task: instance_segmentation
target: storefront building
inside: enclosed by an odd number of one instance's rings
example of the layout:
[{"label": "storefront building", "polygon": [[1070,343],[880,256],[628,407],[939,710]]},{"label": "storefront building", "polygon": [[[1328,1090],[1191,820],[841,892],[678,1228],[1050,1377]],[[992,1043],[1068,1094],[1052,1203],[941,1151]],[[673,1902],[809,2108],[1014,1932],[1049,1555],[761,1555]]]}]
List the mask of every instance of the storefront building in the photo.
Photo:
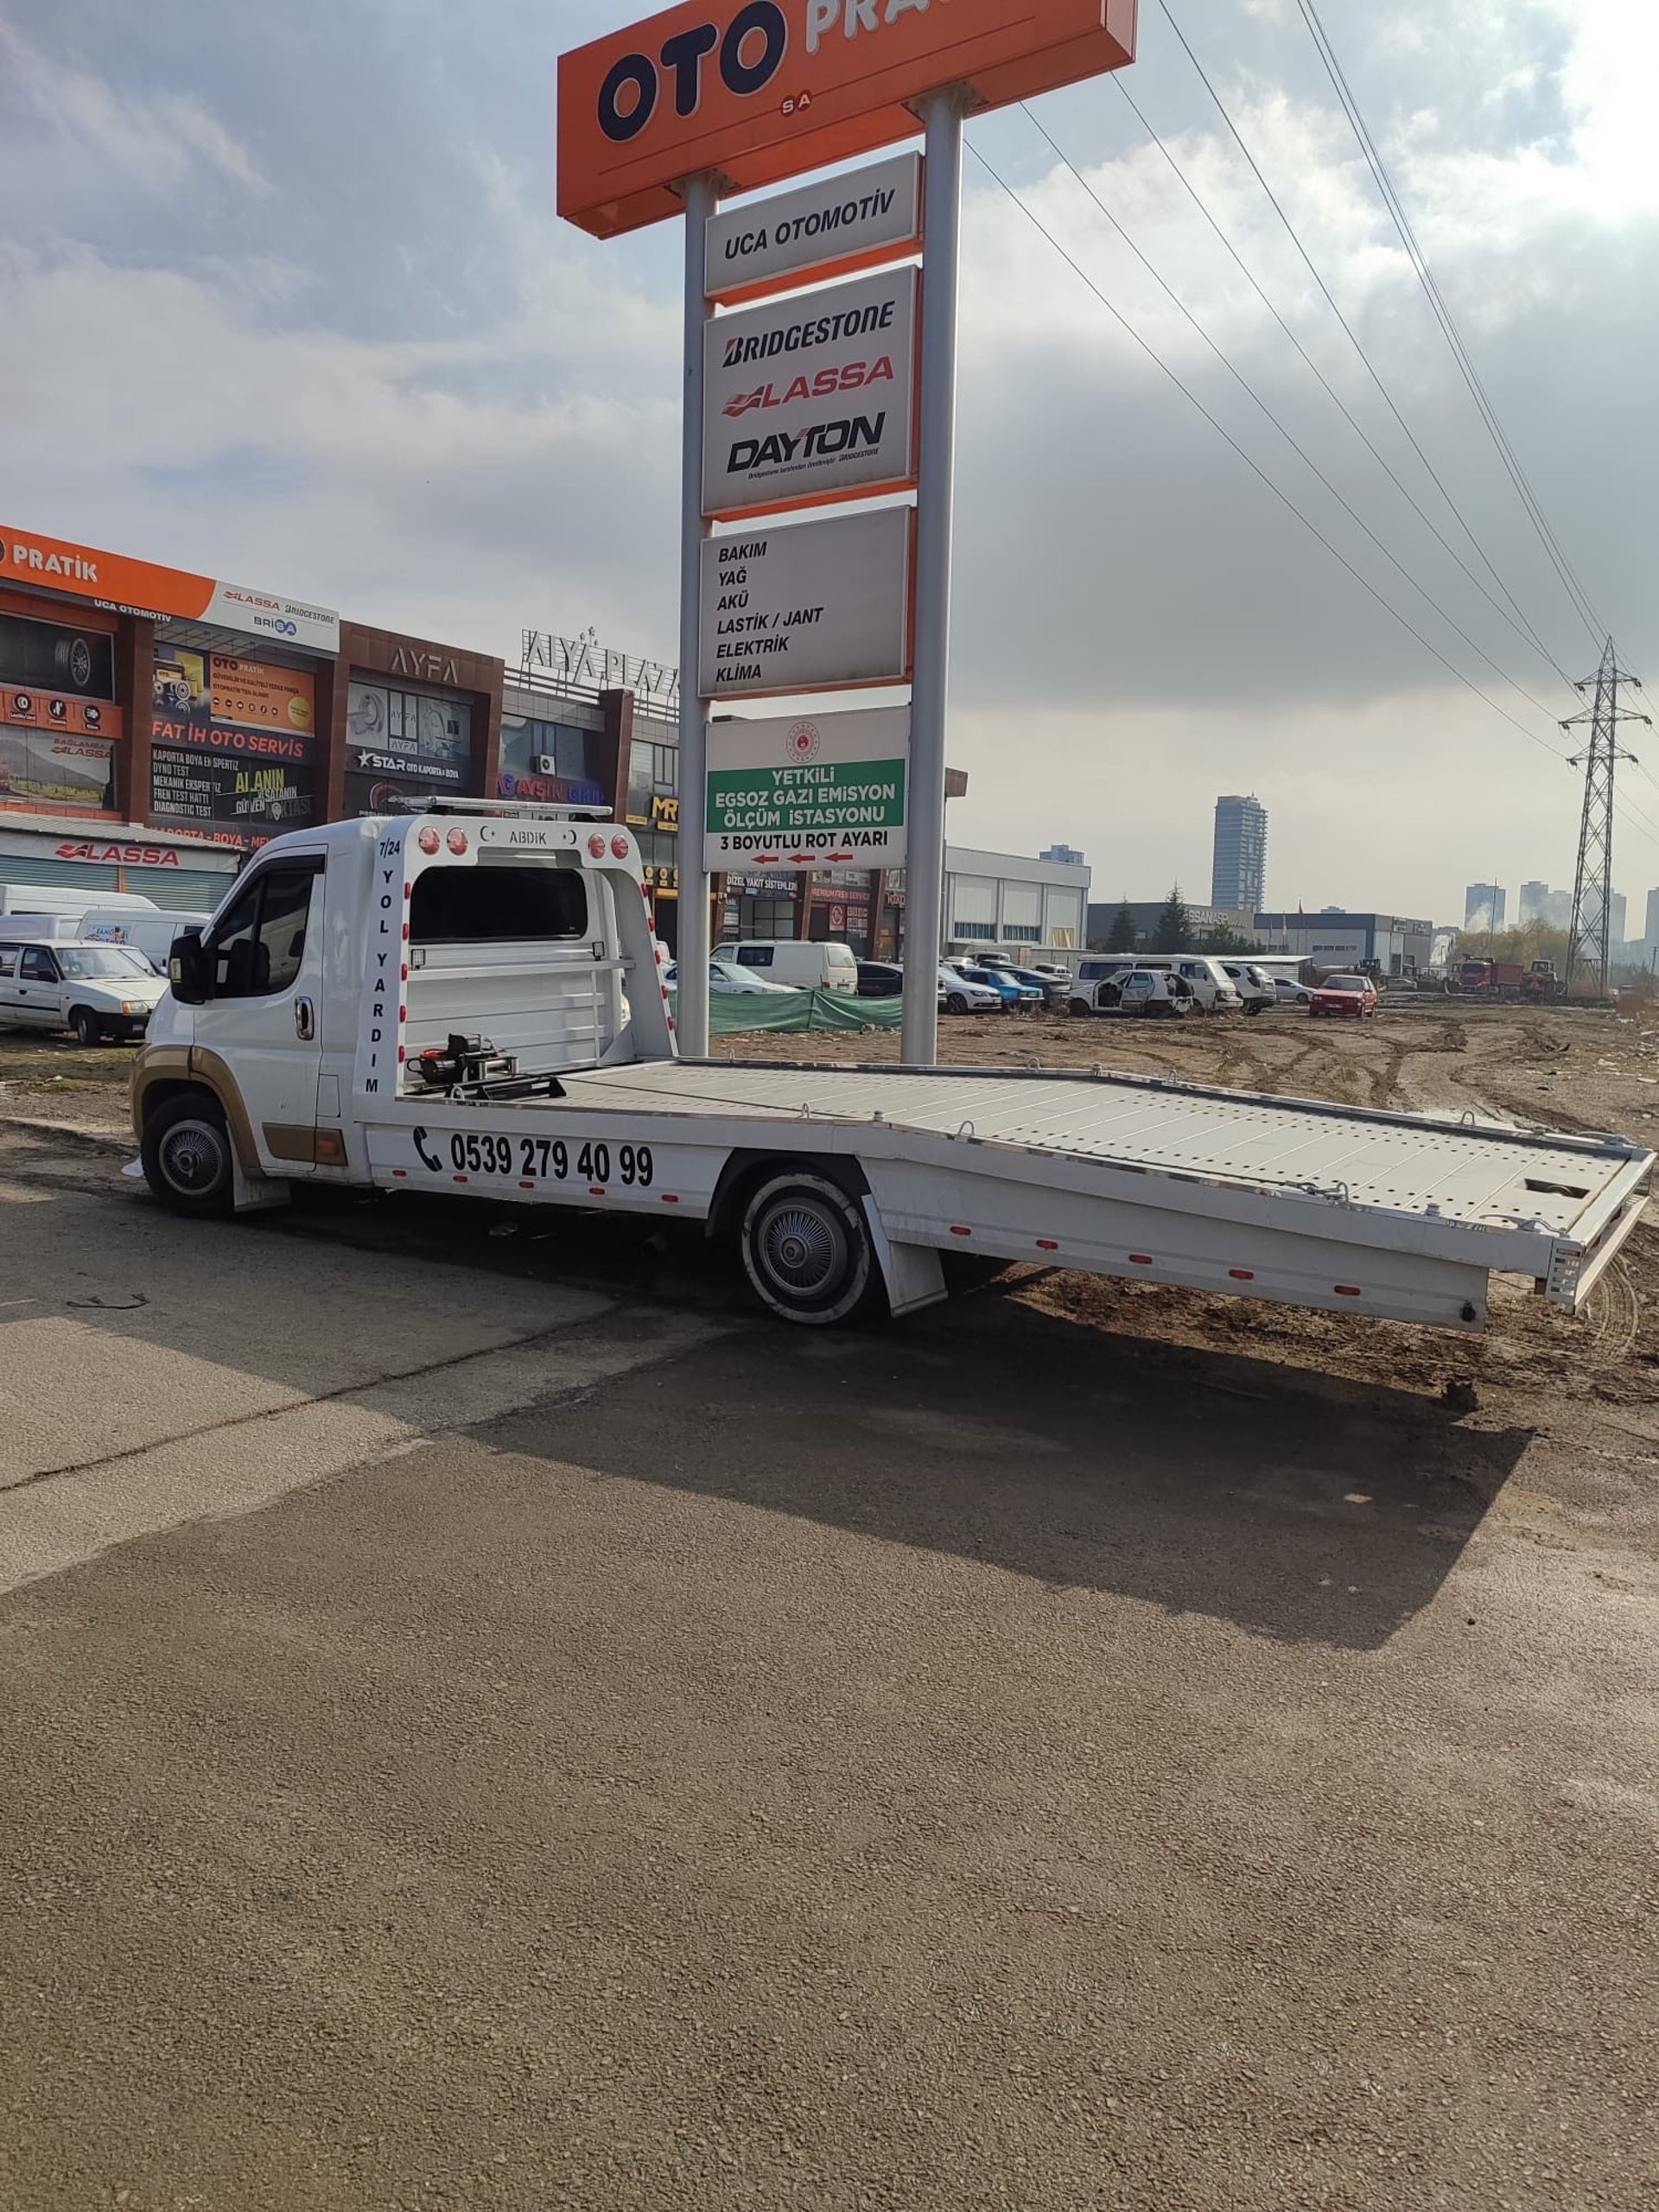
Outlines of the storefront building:
[{"label": "storefront building", "polygon": [[499,776],[505,664],[501,659],[346,621],[341,624],[329,734],[328,818],[405,810],[429,798],[480,798],[494,791]]},{"label": "storefront building", "polygon": [[16,908],[28,889],[138,892],[185,911],[214,906],[245,852],[265,837],[321,817],[321,719],[329,710],[340,623],[331,610],[0,524],[0,881]]}]

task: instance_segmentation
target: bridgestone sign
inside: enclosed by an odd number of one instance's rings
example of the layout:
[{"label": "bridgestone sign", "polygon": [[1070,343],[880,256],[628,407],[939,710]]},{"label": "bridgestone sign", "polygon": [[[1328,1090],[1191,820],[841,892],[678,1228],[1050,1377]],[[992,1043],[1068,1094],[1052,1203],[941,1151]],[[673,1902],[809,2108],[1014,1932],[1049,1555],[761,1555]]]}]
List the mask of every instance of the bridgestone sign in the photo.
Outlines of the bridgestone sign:
[{"label": "bridgestone sign", "polygon": [[920,238],[922,164],[913,152],[772,199],[721,211],[708,225],[705,289],[709,298],[732,303],[757,296],[809,276],[823,279],[894,257],[913,249]]},{"label": "bridgestone sign", "polygon": [[732,518],[861,494],[907,490],[915,483],[915,378],[919,272],[912,265],[710,321],[707,327],[702,511],[705,517]]},{"label": "bridgestone sign", "polygon": [[910,713],[906,707],[825,715],[714,722],[710,728],[704,865],[710,873],[844,867],[878,868],[902,865],[906,846]]},{"label": "bridgestone sign", "polygon": [[910,582],[912,509],[898,507],[842,512],[817,522],[767,527],[751,523],[707,541],[702,555],[700,687],[704,698],[759,697],[906,683],[910,674]]}]

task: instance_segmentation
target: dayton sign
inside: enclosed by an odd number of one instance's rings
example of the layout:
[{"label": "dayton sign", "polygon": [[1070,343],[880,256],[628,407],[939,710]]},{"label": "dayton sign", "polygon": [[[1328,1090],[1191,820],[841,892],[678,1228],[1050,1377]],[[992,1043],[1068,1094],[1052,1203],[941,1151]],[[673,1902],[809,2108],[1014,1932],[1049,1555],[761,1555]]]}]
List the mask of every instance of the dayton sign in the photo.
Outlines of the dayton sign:
[{"label": "dayton sign", "polygon": [[672,186],[691,175],[717,173],[726,192],[753,190],[913,137],[918,123],[907,103],[950,83],[970,84],[980,106],[1004,105],[1122,66],[1134,57],[1137,0],[688,0],[655,17],[563,56],[559,79],[559,213],[598,237],[610,237],[681,213]]}]

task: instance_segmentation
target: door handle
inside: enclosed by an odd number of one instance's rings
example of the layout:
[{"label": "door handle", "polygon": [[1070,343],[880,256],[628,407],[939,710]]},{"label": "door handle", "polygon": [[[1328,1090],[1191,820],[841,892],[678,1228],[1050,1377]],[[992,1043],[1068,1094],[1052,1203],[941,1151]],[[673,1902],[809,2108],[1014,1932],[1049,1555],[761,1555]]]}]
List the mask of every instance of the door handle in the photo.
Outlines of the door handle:
[{"label": "door handle", "polygon": [[302,996],[295,1001],[295,1022],[296,1033],[300,1039],[306,1041],[313,1040],[316,1033],[315,1005],[308,997]]}]

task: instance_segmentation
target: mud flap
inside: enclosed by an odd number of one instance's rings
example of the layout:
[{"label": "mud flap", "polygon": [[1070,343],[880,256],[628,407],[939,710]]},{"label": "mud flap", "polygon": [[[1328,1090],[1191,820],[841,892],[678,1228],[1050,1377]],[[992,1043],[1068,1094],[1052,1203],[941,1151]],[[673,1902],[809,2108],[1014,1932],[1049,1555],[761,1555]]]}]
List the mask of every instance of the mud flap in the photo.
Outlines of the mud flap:
[{"label": "mud flap", "polygon": [[889,1242],[874,1198],[866,1194],[861,1202],[884,1280],[892,1315],[896,1318],[944,1301],[947,1295],[938,1252],[933,1247]]},{"label": "mud flap", "polygon": [[288,1179],[247,1176],[232,1144],[233,1209],[237,1213],[289,1206],[292,1201],[292,1186]]}]

